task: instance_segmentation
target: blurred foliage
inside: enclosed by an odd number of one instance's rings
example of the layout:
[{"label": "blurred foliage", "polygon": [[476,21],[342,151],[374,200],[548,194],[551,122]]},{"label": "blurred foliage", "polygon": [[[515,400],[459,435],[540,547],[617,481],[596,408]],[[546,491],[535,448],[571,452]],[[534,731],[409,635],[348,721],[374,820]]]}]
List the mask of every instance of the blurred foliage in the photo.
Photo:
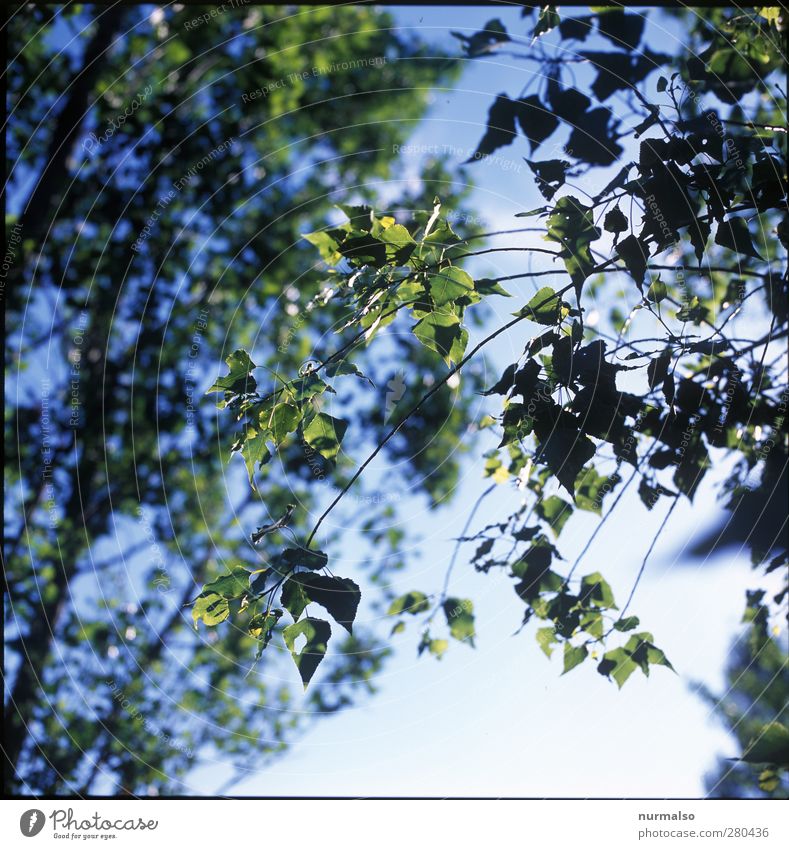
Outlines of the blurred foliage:
[{"label": "blurred foliage", "polygon": [[[186,603],[229,568],[265,569],[268,548],[253,549],[248,536],[256,524],[273,523],[294,503],[289,528],[271,533],[274,540],[299,529],[347,474],[347,457],[316,488],[314,467],[302,446],[294,445],[261,475],[259,490],[239,495],[243,464],[226,466],[225,426],[200,399],[224,357],[227,337],[246,346],[267,374],[296,372],[342,315],[331,303],[307,317],[306,304],[322,290],[324,276],[299,234],[326,224],[339,197],[363,203],[391,176],[394,153],[425,110],[429,88],[452,79],[458,69],[435,49],[392,28],[390,16],[369,8],[239,7],[195,24],[205,7],[53,7],[26,5],[9,18],[9,211],[5,228],[17,243],[7,279],[6,509],[7,787],[32,794],[190,792],[189,773],[201,764],[232,763],[231,782],[259,769],[315,720],[368,694],[389,648],[362,628],[332,652],[321,685],[302,703],[281,672],[288,655],[282,643],[254,671],[243,661],[268,629],[196,632]],[[418,192],[401,180],[389,184],[405,209],[421,208],[452,178],[439,163],[427,163]],[[430,499],[452,490],[458,467],[455,461],[425,483],[410,469],[388,483],[391,492],[407,483]],[[348,524],[391,527],[391,504],[371,499],[360,504]],[[380,535],[368,574],[400,565],[399,533]],[[370,359],[364,369],[381,386],[390,376]],[[452,395],[458,411],[469,407],[471,387]],[[436,363],[421,362],[420,372],[439,377]],[[457,440],[447,429],[447,454]]]},{"label": "blurred foliage", "polygon": [[[786,714],[789,697],[789,655],[777,638],[767,633],[761,599],[750,595],[746,619],[752,622],[747,633],[734,644],[726,673],[726,691],[718,696],[701,684],[697,691],[712,708],[715,715],[737,741],[742,758],[719,758],[716,768],[705,777],[707,793],[714,798],[789,798],[789,725]],[[782,751],[781,759],[775,755]]]}]

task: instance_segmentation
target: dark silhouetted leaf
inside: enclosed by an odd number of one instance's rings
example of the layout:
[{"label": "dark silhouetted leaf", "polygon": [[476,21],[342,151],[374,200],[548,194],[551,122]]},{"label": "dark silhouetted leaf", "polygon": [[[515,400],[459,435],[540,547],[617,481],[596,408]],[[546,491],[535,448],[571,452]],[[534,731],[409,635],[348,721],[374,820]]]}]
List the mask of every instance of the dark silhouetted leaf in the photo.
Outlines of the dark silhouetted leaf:
[{"label": "dark silhouetted leaf", "polygon": [[562,39],[584,41],[590,32],[592,25],[592,17],[583,17],[581,18],[568,18],[562,19],[559,25],[559,31]]},{"label": "dark silhouetted leaf", "polygon": [[517,364],[510,364],[505,370],[495,385],[481,394],[488,396],[493,394],[506,395],[514,384],[514,378],[517,368]]},{"label": "dark silhouetted leaf", "polygon": [[302,584],[302,589],[310,601],[316,602],[325,608],[337,622],[351,633],[361,596],[358,585],[351,579],[321,575],[303,573],[293,578],[298,578]]},{"label": "dark silhouetted leaf", "polygon": [[608,232],[616,234],[626,231],[628,228],[628,220],[617,206],[606,214],[604,221],[604,229]]},{"label": "dark silhouetted leaf", "polygon": [[530,168],[537,178],[537,186],[542,195],[549,201],[553,198],[556,192],[565,182],[566,173],[571,164],[563,160],[550,160],[542,162],[535,162],[526,160]]},{"label": "dark silhouetted leaf", "polygon": [[450,32],[452,36],[461,41],[468,57],[472,58],[492,52],[498,46],[511,40],[507,33],[506,29],[499,19],[490,19],[481,30],[471,36],[454,31]]},{"label": "dark silhouetted leaf", "polygon": [[537,95],[532,95],[518,101],[517,120],[522,131],[529,141],[531,153],[555,131],[559,124],[559,119],[542,103]]},{"label": "dark silhouetted leaf", "polygon": [[466,161],[471,162],[489,155],[499,148],[511,144],[516,135],[515,120],[520,107],[517,101],[512,101],[505,93],[498,95],[488,114],[487,130],[474,154]]},{"label": "dark silhouetted leaf", "polygon": [[761,763],[778,765],[784,768],[789,768],[789,728],[781,722],[775,721],[762,726],[746,747],[741,759],[749,763]]},{"label": "dark silhouetted leaf", "polygon": [[547,5],[541,8],[536,24],[532,31],[532,36],[533,40],[538,38],[550,32],[560,24],[561,20],[560,16],[553,5]]},{"label": "dark silhouetted leaf", "polygon": [[640,290],[643,291],[643,284],[649,257],[648,248],[644,242],[633,235],[631,235],[621,240],[617,245],[616,250],[616,255],[623,260],[629,272],[637,284]]},{"label": "dark silhouetted leaf", "polygon": [[715,243],[739,253],[761,260],[762,258],[755,248],[746,222],[744,218],[735,217],[719,224],[715,238]]},{"label": "dark silhouetted leaf", "polygon": [[590,164],[605,166],[612,164],[624,151],[614,135],[619,124],[614,120],[611,111],[605,107],[599,107],[574,118],[572,122],[573,128],[565,148],[566,153]]},{"label": "dark silhouetted leaf", "polygon": [[598,29],[600,33],[611,41],[618,47],[622,47],[633,50],[638,46],[645,26],[645,17],[639,14],[629,14],[619,10],[614,9],[598,15]]},{"label": "dark silhouetted leaf", "polygon": [[595,445],[590,439],[576,430],[557,427],[540,446],[538,458],[545,462],[565,489],[573,496],[575,492],[575,483],[584,465],[595,456]]},{"label": "dark silhouetted leaf", "polygon": [[282,553],[281,557],[284,564],[289,568],[301,567],[313,570],[319,570],[325,568],[328,562],[328,557],[324,552],[320,551],[303,548],[286,548]]}]

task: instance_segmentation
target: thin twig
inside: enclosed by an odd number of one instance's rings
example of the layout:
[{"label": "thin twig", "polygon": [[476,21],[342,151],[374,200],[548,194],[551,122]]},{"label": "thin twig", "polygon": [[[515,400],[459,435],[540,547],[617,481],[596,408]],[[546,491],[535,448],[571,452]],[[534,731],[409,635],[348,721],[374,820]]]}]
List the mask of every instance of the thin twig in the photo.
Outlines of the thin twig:
[{"label": "thin twig", "polygon": [[680,498],[680,493],[677,493],[661,524],[652,540],[643,560],[628,598],[621,612],[617,621],[622,621],[631,603],[644,572],[649,558],[657,542]]}]

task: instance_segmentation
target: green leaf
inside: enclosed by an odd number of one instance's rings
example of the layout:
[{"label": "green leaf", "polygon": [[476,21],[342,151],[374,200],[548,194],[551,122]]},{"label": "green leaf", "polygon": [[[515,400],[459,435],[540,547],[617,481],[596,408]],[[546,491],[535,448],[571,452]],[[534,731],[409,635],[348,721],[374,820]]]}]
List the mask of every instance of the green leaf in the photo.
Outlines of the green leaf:
[{"label": "green leaf", "polygon": [[286,387],[288,392],[292,395],[295,401],[300,402],[308,400],[327,391],[333,391],[319,376],[313,373],[309,373],[303,377],[301,377],[288,383]]},{"label": "green leaf", "polygon": [[419,656],[426,650],[440,660],[449,647],[448,641],[443,639],[432,639],[428,631],[424,631],[418,649]]},{"label": "green leaf", "polygon": [[544,325],[557,325],[567,313],[567,307],[563,303],[559,295],[549,287],[543,287],[537,293],[516,315],[522,315],[534,322]]},{"label": "green leaf", "polygon": [[310,599],[304,589],[301,579],[301,574],[295,575],[286,580],[282,587],[280,600],[282,604],[296,622],[300,618]]},{"label": "green leaf", "polygon": [[461,326],[459,318],[452,313],[436,311],[427,316],[416,324],[412,331],[423,345],[439,354],[448,364],[452,362],[456,364],[461,360],[468,341],[468,331]]},{"label": "green leaf", "polygon": [[547,522],[556,537],[560,535],[565,524],[572,514],[573,510],[571,505],[558,496],[553,496],[539,500],[535,506],[535,511],[539,517]]},{"label": "green leaf", "polygon": [[352,579],[311,574],[301,574],[290,580],[297,579],[301,581],[303,591],[310,600],[324,607],[339,624],[351,633],[353,624],[361,598],[361,593],[357,584]]},{"label": "green leaf", "polygon": [[585,631],[591,636],[599,640],[603,639],[604,631],[604,624],[601,612],[594,610],[593,611],[583,614],[579,623],[580,628]]},{"label": "green leaf", "polygon": [[679,321],[686,322],[692,322],[698,325],[705,319],[709,311],[707,307],[700,303],[698,296],[694,295],[690,300],[685,302],[679,311],[677,311],[676,317]]},{"label": "green leaf", "polygon": [[403,225],[398,224],[394,224],[381,231],[379,238],[386,246],[386,255],[388,260],[392,261],[396,261],[400,264],[405,262],[416,247],[416,243],[409,232]]},{"label": "green leaf", "polygon": [[736,217],[719,224],[716,234],[715,243],[739,253],[761,260],[762,258],[755,248],[746,221],[742,218]]},{"label": "green leaf", "polygon": [[436,222],[439,220],[441,208],[441,203],[440,198],[436,196],[433,202],[433,210],[424,228],[423,234],[423,238],[428,236]]},{"label": "green leaf", "polygon": [[635,629],[640,623],[639,617],[631,616],[617,620],[614,624],[615,629],[621,632],[626,632]]},{"label": "green leaf", "polygon": [[649,288],[647,294],[647,299],[653,303],[659,303],[665,299],[668,295],[667,287],[660,279],[659,275],[658,277],[654,279]]},{"label": "green leaf", "polygon": [[647,659],[650,665],[661,665],[665,666],[673,671],[675,671],[673,666],[667,658],[664,652],[655,646],[651,644],[647,646]]},{"label": "green leaf", "polygon": [[553,650],[552,645],[558,642],[554,627],[544,627],[536,630],[536,638],[540,647],[547,657],[551,657]]},{"label": "green leaf", "polygon": [[598,667],[598,672],[607,677],[612,676],[620,690],[627,680],[638,667],[629,655],[622,648],[618,648],[606,653]]},{"label": "green leaf", "polygon": [[[331,629],[329,623],[323,620],[309,617],[283,629],[283,637],[301,677],[305,690],[326,653],[327,645],[331,635]],[[306,636],[306,642],[300,652],[295,651],[295,642],[300,635]]]},{"label": "green leaf", "polygon": [[789,728],[779,721],[775,721],[762,726],[747,746],[742,756],[742,760],[751,763],[758,763],[773,764],[784,767],[789,768]]},{"label": "green leaf", "polygon": [[575,501],[578,508],[601,516],[602,510],[602,502],[605,495],[612,490],[616,481],[614,476],[608,477],[599,474],[593,466],[584,470],[576,483]]},{"label": "green leaf", "polygon": [[320,231],[301,235],[302,237],[318,248],[320,255],[325,262],[330,265],[337,265],[342,259],[342,255],[338,249],[339,246],[337,241],[325,231]]},{"label": "green leaf", "polygon": [[588,655],[587,647],[583,645],[575,647],[569,643],[565,643],[564,656],[564,667],[562,675],[566,673],[584,661]]},{"label": "green leaf", "polygon": [[203,592],[196,600],[192,611],[194,626],[196,630],[198,623],[201,618],[207,626],[215,626],[229,617],[229,604],[227,600],[221,596],[215,593],[207,593]]},{"label": "green leaf", "polygon": [[782,10],[780,6],[769,6],[765,7],[756,7],[757,13],[771,24],[778,26],[781,19]]},{"label": "green leaf", "polygon": [[485,296],[496,294],[506,297],[513,297],[496,281],[489,278],[482,278],[474,281],[474,289],[479,294]]},{"label": "green leaf", "polygon": [[225,361],[229,369],[228,375],[217,378],[214,384],[207,390],[206,394],[223,391],[235,394],[252,393],[256,387],[255,379],[250,374],[256,367],[245,350],[238,349],[227,357]]},{"label": "green leaf", "polygon": [[282,403],[275,406],[269,417],[269,421],[268,425],[273,436],[274,442],[278,445],[282,442],[287,435],[295,431],[302,417],[300,410],[296,407],[287,403]]},{"label": "green leaf", "polygon": [[582,584],[581,597],[585,603],[591,603],[599,607],[609,609],[617,609],[615,603],[613,593],[609,584],[598,571],[583,577],[581,584]]},{"label": "green leaf", "polygon": [[246,431],[242,446],[242,453],[252,490],[257,491],[254,480],[255,467],[261,468],[271,460],[271,452],[268,446],[268,441],[271,437],[270,432],[249,426]]},{"label": "green leaf", "polygon": [[282,614],[281,610],[274,610],[266,614],[259,614],[255,616],[250,620],[247,632],[259,642],[257,657],[259,658],[262,653],[269,644],[271,640],[276,626]]},{"label": "green leaf", "polygon": [[563,248],[557,253],[564,261],[566,269],[575,286],[576,293],[580,293],[581,286],[594,269],[595,265],[590,249],[590,243],[601,236],[601,232],[594,224],[594,208],[584,206],[577,198],[568,195],[560,198],[547,220],[547,229],[546,240],[559,243]]},{"label": "green leaf", "polygon": [[408,613],[414,615],[428,610],[430,605],[427,596],[423,593],[419,591],[411,591],[395,599],[391,604],[386,615],[397,615],[403,613]]},{"label": "green leaf", "polygon": [[306,443],[328,460],[335,460],[339,452],[341,443],[347,427],[347,422],[324,413],[318,413],[304,429],[303,433]]},{"label": "green leaf", "polygon": [[625,651],[631,658],[642,670],[645,675],[649,676],[649,665],[648,650],[651,645],[653,637],[651,633],[647,632],[642,632],[631,635],[624,647]]},{"label": "green leaf", "polygon": [[214,593],[226,599],[230,600],[242,597],[249,589],[249,581],[250,573],[245,569],[240,566],[231,570],[229,574],[222,576],[211,582],[204,585],[201,595],[208,593]]},{"label": "green leaf", "polygon": [[465,271],[456,267],[450,267],[430,276],[429,281],[430,294],[436,306],[443,306],[474,291],[474,281]]},{"label": "green leaf", "polygon": [[328,377],[348,375],[355,375],[373,385],[373,381],[368,377],[362,373],[360,369],[354,364],[346,360],[340,360],[329,364],[324,371]]},{"label": "green leaf", "polygon": [[460,641],[468,641],[473,648],[475,635],[473,609],[473,604],[469,599],[447,598],[443,604],[443,608],[452,637]]},{"label": "green leaf", "polygon": [[778,771],[768,768],[760,773],[758,777],[759,788],[767,793],[772,793],[777,789],[780,784],[781,779]]}]

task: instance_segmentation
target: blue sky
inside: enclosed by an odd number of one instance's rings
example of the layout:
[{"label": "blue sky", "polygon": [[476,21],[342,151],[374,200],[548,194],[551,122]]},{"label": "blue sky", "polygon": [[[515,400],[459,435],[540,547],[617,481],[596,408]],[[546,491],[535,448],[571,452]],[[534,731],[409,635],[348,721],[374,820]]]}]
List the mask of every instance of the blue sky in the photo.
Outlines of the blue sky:
[{"label": "blue sky", "polygon": [[[454,572],[452,594],[474,598],[478,635],[476,651],[455,643],[441,662],[416,656],[417,627],[395,638],[396,655],[378,681],[379,695],[340,715],[320,722],[283,760],[235,785],[234,793],[320,795],[377,795],[674,796],[703,794],[702,778],[718,754],[735,755],[735,745],[691,690],[691,681],[702,681],[718,691],[723,683],[723,666],[742,615],[745,589],[754,586],[747,554],[729,553],[702,563],[687,560],[681,552],[697,531],[713,523],[717,512],[712,484],[725,478],[726,464],[721,461],[709,475],[692,507],[684,499],[656,548],[632,608],[673,662],[678,675],[659,669],[648,679],[634,675],[621,693],[588,666],[561,677],[558,657],[550,663],[537,648],[532,627],[515,637],[520,611],[507,576],[476,575],[462,555]],[[459,163],[477,146],[492,97],[504,90],[514,97],[525,84],[538,85],[529,67],[515,60],[499,57],[469,62],[454,90],[435,92],[428,117],[415,129],[398,173],[407,181],[418,174],[419,146],[446,146],[448,159]],[[452,506],[428,517],[413,499],[400,502],[403,520],[423,538],[412,569],[397,582],[400,590],[436,586],[471,508],[483,487],[481,461],[467,463],[461,488]],[[624,598],[665,511],[662,505],[649,514],[637,499],[625,499],[584,560],[587,572],[599,569],[611,580],[618,600]],[[491,231],[523,225],[513,214],[542,204],[522,157],[529,154],[524,142],[499,150],[500,161],[468,168],[476,187],[471,203]],[[394,8],[396,22],[451,50],[457,45],[447,29],[474,31],[498,16],[512,33],[526,33],[529,25],[514,8]],[[668,52],[678,50],[681,33],[675,22],[652,10],[645,38],[650,47]],[[595,526],[596,517],[576,513],[562,534],[559,547],[571,563]],[[481,507],[474,525],[478,528],[512,511],[518,500],[510,487],[502,487]],[[471,271],[495,277],[524,271],[522,257],[497,254],[474,261]],[[490,350],[490,362],[501,367],[520,356],[524,339],[521,331],[501,338]],[[227,768],[208,764],[193,776],[198,789],[216,788]],[[520,302],[537,288],[532,281],[517,281],[508,287]],[[486,330],[512,311],[514,301],[495,298],[497,311]],[[529,244],[527,235],[496,244]],[[345,575],[356,564],[346,551]],[[386,484],[384,467],[370,470]],[[536,158],[553,158],[544,148]]]}]

